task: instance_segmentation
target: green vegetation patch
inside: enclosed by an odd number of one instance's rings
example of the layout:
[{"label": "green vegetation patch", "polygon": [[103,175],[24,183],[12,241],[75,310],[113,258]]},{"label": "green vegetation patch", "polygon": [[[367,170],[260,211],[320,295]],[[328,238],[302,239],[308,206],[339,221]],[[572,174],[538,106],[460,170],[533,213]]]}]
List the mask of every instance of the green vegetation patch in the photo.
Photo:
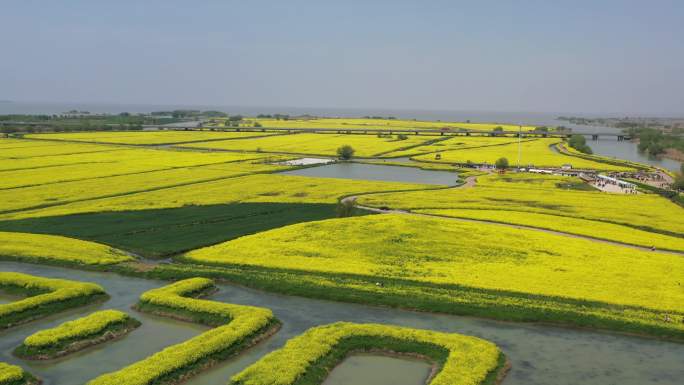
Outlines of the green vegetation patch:
[{"label": "green vegetation patch", "polygon": [[277,327],[278,323],[270,310],[263,308],[230,304],[193,298],[188,296],[198,296],[215,289],[212,280],[201,278],[195,278],[180,281],[158,289],[154,289],[142,294],[137,309],[159,315],[182,319],[217,327],[187,341],[169,347],[118,371],[103,375],[89,382],[88,385],[141,385],[175,383],[234,354],[255,343]]},{"label": "green vegetation patch", "polygon": [[471,385],[486,384],[491,377],[490,373],[498,371],[501,353],[494,344],[477,338],[461,335],[376,324],[357,324],[341,322],[310,329],[302,335],[288,341],[284,347],[269,354],[231,379],[231,385],[316,385],[321,384],[331,369],[350,353],[360,351],[384,351],[396,354],[405,354],[416,355],[431,361],[439,368],[428,383],[432,385]]},{"label": "green vegetation patch", "polygon": [[4,329],[40,318],[68,309],[85,305],[107,297],[103,288],[97,284],[66,280],[44,278],[25,274],[9,272],[0,272],[0,290],[6,290],[19,293],[23,293],[31,296],[22,300],[6,304],[0,304],[0,329]]},{"label": "green vegetation patch", "polygon": [[115,310],[105,310],[93,313],[85,317],[66,322],[54,328],[39,331],[27,337],[19,347],[15,349],[14,354],[24,359],[50,359],[66,355],[122,336],[140,326],[140,322],[123,312]]},{"label": "green vegetation patch", "polygon": [[[33,218],[0,222],[0,230],[60,235],[99,242],[149,257],[159,257],[222,242],[242,236],[296,223],[332,218],[336,216],[336,204],[314,203],[251,203],[186,206],[176,208],[107,212]],[[34,258],[45,258],[57,252],[44,242],[22,243],[21,247],[8,248],[22,240],[11,233],[0,233],[0,240],[6,239],[7,243],[0,243],[0,255],[27,255],[31,249],[41,248],[40,252],[29,253]],[[94,252],[93,262],[122,262],[129,258],[120,255],[118,259],[95,257],[107,251],[103,250],[98,254]],[[84,258],[89,254],[74,248],[67,258]],[[33,235],[33,239],[43,237],[50,240],[49,236]],[[84,244],[95,245],[80,241]]]}]

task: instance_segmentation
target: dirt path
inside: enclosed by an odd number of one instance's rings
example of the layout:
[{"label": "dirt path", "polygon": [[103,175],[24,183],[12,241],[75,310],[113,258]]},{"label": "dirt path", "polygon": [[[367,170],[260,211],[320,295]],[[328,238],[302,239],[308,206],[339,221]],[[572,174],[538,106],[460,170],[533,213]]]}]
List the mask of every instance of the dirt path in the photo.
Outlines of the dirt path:
[{"label": "dirt path", "polygon": [[[501,226],[510,228],[536,231],[544,233],[572,238],[588,240],[594,242],[630,248],[637,250],[680,255],[684,256],[684,252],[658,249],[652,249],[648,247],[641,246],[582,235],[518,224],[512,224],[494,221],[478,219],[456,217],[433,214],[417,213],[405,210],[391,209],[386,209],[355,204],[357,208],[380,214],[391,214],[408,215],[431,218],[437,218],[470,223],[480,223]],[[476,185],[476,176],[467,177],[463,184],[453,187],[455,189],[470,188]],[[350,196],[341,200],[344,202],[351,201],[356,202],[358,196]]]}]

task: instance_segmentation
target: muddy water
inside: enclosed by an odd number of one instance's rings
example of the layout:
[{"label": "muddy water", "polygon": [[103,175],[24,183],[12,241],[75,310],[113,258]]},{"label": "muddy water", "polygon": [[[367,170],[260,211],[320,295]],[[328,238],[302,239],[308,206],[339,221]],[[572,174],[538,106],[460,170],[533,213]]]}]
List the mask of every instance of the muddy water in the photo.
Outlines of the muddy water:
[{"label": "muddy water", "polygon": [[[211,298],[226,302],[268,307],[283,321],[283,327],[276,335],[239,356],[225,362],[186,383],[190,385],[210,385],[225,384],[230,377],[268,352],[281,347],[286,341],[313,326],[339,321],[374,322],[474,335],[495,342],[510,357],[513,367],[503,385],[575,385],[580,383],[584,385],[682,385],[684,377],[684,345],[640,338],[551,327],[499,322],[471,318],[404,311],[278,295],[229,285],[220,285],[221,290]],[[100,308],[128,309],[141,292],[165,283],[98,273],[13,263],[0,262],[0,270],[17,271],[51,277],[67,278],[100,283],[114,297],[108,303],[81,309],[0,333],[0,360],[19,364],[45,379],[45,384],[71,385],[82,384],[99,374],[120,368],[166,346],[200,333],[204,329],[190,324],[155,318],[131,311],[145,325],[124,339],[84,352],[73,358],[66,358],[57,363],[41,364],[23,362],[11,356],[11,350],[28,334]],[[373,372],[389,374],[386,360],[362,359],[360,376]],[[424,368],[411,369],[408,365],[415,364],[401,361],[392,364],[414,375],[418,376]],[[382,382],[360,382],[356,376],[354,385],[368,383],[384,385]],[[345,362],[338,369],[347,371]]]},{"label": "muddy water", "polygon": [[411,385],[424,384],[428,378],[431,370],[431,365],[424,361],[369,355],[355,355],[348,358],[331,372],[328,378],[324,381],[323,385],[358,385],[362,384],[385,385]]}]

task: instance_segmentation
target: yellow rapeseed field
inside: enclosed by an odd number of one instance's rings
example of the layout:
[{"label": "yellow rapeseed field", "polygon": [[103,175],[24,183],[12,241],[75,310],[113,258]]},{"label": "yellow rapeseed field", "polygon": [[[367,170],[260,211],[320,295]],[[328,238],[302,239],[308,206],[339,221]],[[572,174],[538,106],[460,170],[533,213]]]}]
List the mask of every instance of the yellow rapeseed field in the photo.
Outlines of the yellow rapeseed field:
[{"label": "yellow rapeseed field", "polygon": [[[384,155],[390,157],[417,156],[415,155],[429,154],[451,150],[502,145],[510,143],[517,142],[517,138],[505,137],[471,136],[457,136],[453,137],[437,137],[437,139],[444,139],[431,144],[424,145],[406,150],[393,151]],[[434,160],[434,154],[431,156]]]},{"label": "yellow rapeseed field", "polygon": [[59,236],[10,232],[0,232],[0,259],[13,259],[45,263],[75,264],[86,265],[108,265],[133,260],[131,256],[108,246],[96,243]]},{"label": "yellow rapeseed field", "polygon": [[512,229],[494,225],[463,223],[447,219],[418,217],[398,214],[327,220],[292,225],[189,252],[185,256],[188,260],[199,263],[250,266],[334,274],[353,274],[377,278],[401,279],[444,285],[463,285],[469,287],[593,301],[684,313],[684,292],[680,281],[684,274],[684,259],[679,255],[645,252],[618,246],[602,245],[598,253],[595,242],[558,236],[529,230]]},{"label": "yellow rapeseed field", "polygon": [[[501,127],[507,131],[518,131],[519,125],[492,123],[445,122],[437,121],[428,121],[397,119],[377,119],[355,118],[319,118],[278,120],[266,118],[244,118],[241,126],[252,127],[256,121],[264,127],[281,128],[319,128],[352,129],[385,130],[392,128],[395,129],[442,129],[446,128],[452,130],[457,131],[461,129],[474,130],[490,131],[497,127]],[[525,125],[521,128],[525,131],[534,130],[534,126]]]},{"label": "yellow rapeseed field", "polygon": [[684,250],[684,218],[681,207],[655,194],[610,194],[597,191],[583,191],[563,188],[563,186],[582,183],[579,179],[567,177],[530,174],[526,173],[493,174],[478,177],[476,186],[469,188],[461,188],[367,195],[359,198],[359,204],[377,207],[385,206],[418,212],[458,217],[490,220],[497,222],[520,224],[646,246],[654,246],[665,249]]},{"label": "yellow rapeseed field", "polygon": [[[115,146],[81,143],[60,143],[57,145],[53,142],[44,142],[47,143],[33,146],[24,146],[8,148],[1,148],[0,155],[0,159],[5,163],[13,162],[17,160],[24,160],[47,157],[52,158],[73,154],[87,154],[99,152],[103,152],[116,151],[121,149],[121,147]],[[1,143],[8,139],[0,139]],[[37,141],[31,141],[31,143],[37,143]]]},{"label": "yellow rapeseed field", "polygon": [[[122,176],[130,175],[130,185],[142,174],[149,173],[153,171],[164,171],[192,167],[206,166],[198,170],[209,169],[213,170],[222,169],[226,170],[238,167],[235,162],[243,161],[251,163],[260,163],[277,156],[265,154],[213,152],[197,152],[142,149],[131,149],[109,152],[105,152],[71,155],[59,157],[49,157],[52,161],[47,163],[43,162],[46,158],[35,158],[6,162],[4,171],[0,165],[0,190],[12,189],[73,181],[82,181],[87,184],[89,180],[105,177]],[[280,167],[269,166],[266,168],[275,170]],[[263,170],[263,164],[253,170]]]},{"label": "yellow rapeseed field", "polygon": [[188,144],[187,147],[244,151],[258,151],[329,156],[336,156],[337,149],[344,145],[351,145],[355,150],[355,156],[370,157],[397,150],[422,144],[437,137],[409,135],[407,139],[399,140],[397,136],[385,137],[378,137],[374,135],[352,134],[328,134],[296,133],[298,134],[282,135],[246,140],[230,140]]},{"label": "yellow rapeseed field", "polygon": [[87,142],[126,144],[146,145],[153,144],[167,144],[224,139],[242,139],[257,136],[273,135],[277,133],[247,132],[193,131],[125,131],[121,132],[91,132],[35,134],[26,135],[27,138]]},{"label": "yellow rapeseed field", "polygon": [[[184,186],[155,189],[155,190],[109,197],[94,198],[51,207],[11,212],[0,215],[0,220],[72,214],[89,212],[138,210],[162,208],[173,208],[192,205],[224,204],[246,202],[315,203],[336,203],[338,199],[343,196],[369,192],[410,190],[434,187],[418,184],[320,178],[272,174],[257,174],[204,182],[190,183]],[[147,185],[145,179],[141,176],[138,183]],[[130,177],[121,177],[129,183],[135,180]],[[109,187],[103,183],[101,188],[108,192]],[[188,171],[188,179],[197,176]],[[50,189],[46,188],[44,194],[50,194]],[[17,200],[15,204],[19,206],[22,202]],[[81,182],[73,184],[79,187]],[[89,192],[91,197],[96,194]]]},{"label": "yellow rapeseed field", "polygon": [[[559,167],[568,164],[577,169],[592,169],[616,171],[629,170],[629,167],[613,165],[561,154],[551,149],[550,146],[561,142],[561,139],[539,139],[522,142],[520,148],[520,167]],[[511,165],[516,167],[519,153],[517,141],[508,145],[473,148],[440,152],[441,160],[435,160],[432,154],[416,156],[416,160],[438,161],[448,163],[464,163],[472,162],[477,164],[486,163],[493,165],[498,158],[506,157]]]},{"label": "yellow rapeseed field", "polygon": [[[261,172],[271,172],[286,167],[259,163],[228,163],[204,166],[173,168],[158,171],[120,175],[106,176],[86,179],[44,184],[12,189],[0,189],[0,212],[23,210],[45,206],[61,205],[66,203],[135,193],[197,183],[205,181],[217,180]],[[45,169],[44,172],[51,173],[51,169]]]}]

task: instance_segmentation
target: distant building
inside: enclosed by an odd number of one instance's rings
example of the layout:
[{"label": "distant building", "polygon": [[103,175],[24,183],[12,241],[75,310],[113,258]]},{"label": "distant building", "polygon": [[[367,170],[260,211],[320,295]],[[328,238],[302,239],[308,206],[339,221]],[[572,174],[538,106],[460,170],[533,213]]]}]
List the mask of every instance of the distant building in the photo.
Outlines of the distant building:
[{"label": "distant building", "polygon": [[561,167],[562,170],[570,170],[572,169],[572,165],[570,164],[563,164]]}]

